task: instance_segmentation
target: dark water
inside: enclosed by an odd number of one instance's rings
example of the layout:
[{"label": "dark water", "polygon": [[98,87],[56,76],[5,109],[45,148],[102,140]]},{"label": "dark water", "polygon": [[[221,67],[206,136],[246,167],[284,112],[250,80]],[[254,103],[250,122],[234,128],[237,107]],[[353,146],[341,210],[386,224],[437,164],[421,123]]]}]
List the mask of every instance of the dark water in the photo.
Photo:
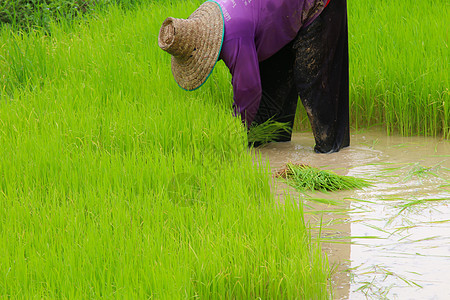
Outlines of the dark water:
[{"label": "dark water", "polygon": [[287,192],[303,198],[313,197],[333,199],[342,201],[341,205],[325,205],[306,200],[311,223],[322,222],[324,228],[322,236],[330,241],[324,243],[324,249],[328,253],[330,261],[336,265],[337,271],[333,279],[335,299],[450,299],[450,142],[433,138],[415,137],[410,138],[391,136],[375,131],[353,133],[351,147],[334,154],[313,154],[314,141],[311,132],[295,134],[292,142],[271,144],[259,150],[263,159],[268,160],[274,172],[284,166],[286,162],[302,163],[321,168],[334,170],[337,174],[366,178],[374,184],[370,187],[355,191],[346,191],[328,194],[320,193],[309,193],[308,196],[298,194],[283,183],[278,183],[275,191],[280,197]]}]

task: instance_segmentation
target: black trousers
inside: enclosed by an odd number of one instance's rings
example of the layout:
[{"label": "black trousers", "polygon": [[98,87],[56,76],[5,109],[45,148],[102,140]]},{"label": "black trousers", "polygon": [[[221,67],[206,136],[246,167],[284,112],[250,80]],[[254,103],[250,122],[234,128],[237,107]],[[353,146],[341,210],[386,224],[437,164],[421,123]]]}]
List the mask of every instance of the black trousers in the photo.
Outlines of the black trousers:
[{"label": "black trousers", "polygon": [[[319,153],[329,153],[338,151],[350,144],[349,129],[349,109],[348,36],[347,13],[346,0],[332,0],[317,19],[309,26],[301,29],[296,38],[277,53],[268,59],[260,63],[260,72],[262,87],[262,99],[254,123],[261,124],[271,118],[275,121],[289,123],[292,129],[299,96],[310,121],[316,144],[314,150]],[[289,141],[292,133],[284,133],[277,141]]]}]

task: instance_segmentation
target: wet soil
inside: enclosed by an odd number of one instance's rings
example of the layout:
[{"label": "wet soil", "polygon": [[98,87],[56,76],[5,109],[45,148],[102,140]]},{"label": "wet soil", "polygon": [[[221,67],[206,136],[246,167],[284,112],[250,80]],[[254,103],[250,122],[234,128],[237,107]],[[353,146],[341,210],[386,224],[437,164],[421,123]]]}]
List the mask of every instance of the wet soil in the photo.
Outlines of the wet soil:
[{"label": "wet soil", "polygon": [[352,134],[351,146],[333,154],[317,154],[313,152],[314,140],[310,132],[294,134],[292,142],[271,144],[259,149],[263,160],[268,160],[274,173],[282,169],[287,162],[299,163],[334,171],[339,174],[368,179],[374,185],[360,190],[325,193],[318,192],[301,194],[281,181],[277,180],[274,191],[281,202],[287,193],[303,201],[310,225],[315,228],[322,224],[321,237],[324,241],[323,247],[336,271],[332,278],[334,299],[450,299],[450,142],[433,138],[387,136],[384,132],[365,131]]}]

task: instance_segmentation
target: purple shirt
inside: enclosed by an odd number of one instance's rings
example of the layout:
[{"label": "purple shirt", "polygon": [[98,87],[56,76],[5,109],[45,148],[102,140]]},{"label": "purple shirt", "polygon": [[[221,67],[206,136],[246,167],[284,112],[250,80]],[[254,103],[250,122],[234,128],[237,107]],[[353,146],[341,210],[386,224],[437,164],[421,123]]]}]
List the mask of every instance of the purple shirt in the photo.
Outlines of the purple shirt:
[{"label": "purple shirt", "polygon": [[225,24],[225,30],[223,44],[220,56],[231,72],[234,98],[234,110],[236,115],[240,114],[249,127],[258,110],[262,92],[259,68],[259,63],[273,55],[294,39],[301,28],[310,24],[322,11],[325,5],[323,0],[215,0],[222,8]]}]

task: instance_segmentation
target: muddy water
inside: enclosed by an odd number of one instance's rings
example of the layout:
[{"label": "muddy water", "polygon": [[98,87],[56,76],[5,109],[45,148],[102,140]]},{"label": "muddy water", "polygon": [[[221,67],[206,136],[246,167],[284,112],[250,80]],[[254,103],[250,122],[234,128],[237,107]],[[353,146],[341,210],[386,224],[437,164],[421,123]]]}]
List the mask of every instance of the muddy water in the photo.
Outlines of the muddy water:
[{"label": "muddy water", "polygon": [[[289,193],[301,198],[305,203],[312,226],[322,222],[324,243],[324,248],[336,270],[332,280],[335,299],[450,299],[450,142],[431,138],[416,137],[408,138],[391,136],[375,131],[353,133],[350,147],[333,154],[313,154],[314,141],[310,132],[295,134],[292,141],[287,143],[270,144],[260,149],[262,158],[268,160],[274,173],[287,162],[302,163],[317,167],[333,170],[339,174],[365,178],[372,182],[372,186],[361,190],[332,193],[317,193],[299,194],[283,183],[278,182],[275,192],[279,195]],[[340,200],[338,204],[318,204],[313,198]]]}]

